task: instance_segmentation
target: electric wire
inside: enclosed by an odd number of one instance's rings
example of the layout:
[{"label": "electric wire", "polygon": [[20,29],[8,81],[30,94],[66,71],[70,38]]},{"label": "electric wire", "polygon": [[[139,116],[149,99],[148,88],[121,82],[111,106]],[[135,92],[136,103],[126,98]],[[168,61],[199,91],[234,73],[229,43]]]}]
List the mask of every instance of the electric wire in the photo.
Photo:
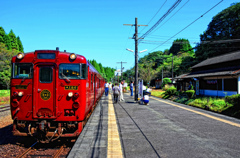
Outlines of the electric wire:
[{"label": "electric wire", "polygon": [[187,4],[190,0],[187,1],[187,2],[183,4],[183,6],[178,9],[170,18],[165,21],[162,25],[158,27],[152,32],[150,34],[154,33],[156,31],[164,25],[173,17]]},{"label": "electric wire", "polygon": [[144,38],[149,34],[151,33],[149,32],[152,32],[165,18],[179,5],[182,0],[177,0],[169,9],[155,24],[144,34],[139,38],[139,42],[142,41],[140,40]]},{"label": "electric wire", "polygon": [[[191,42],[174,42],[174,44],[180,44],[191,43],[198,44],[196,43],[205,44],[210,44],[223,43],[236,42],[240,42],[240,39],[228,39],[226,40],[219,40],[211,41],[207,41],[195,42],[197,41]],[[163,42],[165,41],[154,41],[148,40],[144,40],[140,43],[156,44],[158,44]],[[168,42],[171,43],[173,42]]]},{"label": "electric wire", "polygon": [[[123,57],[124,51],[122,51],[120,59],[122,59],[121,61],[126,61],[125,60],[127,57],[125,54],[124,60],[123,60]],[[128,36],[128,38],[130,34],[132,30],[133,26],[131,26],[129,31]],[[124,48],[127,46],[127,42],[128,44],[129,39],[127,39],[125,43]],[[125,50],[126,49],[124,49],[124,50]]]},{"label": "electric wire", "polygon": [[219,2],[211,8],[208,10],[203,14],[192,22],[185,27],[174,35],[164,42],[150,51],[151,52],[164,44],[177,35],[183,31],[197,21],[209,12],[214,8],[219,5],[219,4],[223,2],[223,0],[222,0]]},{"label": "electric wire", "polygon": [[[165,1],[159,9],[152,18],[147,24],[148,26],[149,24],[155,17],[163,7],[166,3],[168,1],[166,0]],[[139,32],[141,33],[146,27],[142,27],[144,28]]]}]

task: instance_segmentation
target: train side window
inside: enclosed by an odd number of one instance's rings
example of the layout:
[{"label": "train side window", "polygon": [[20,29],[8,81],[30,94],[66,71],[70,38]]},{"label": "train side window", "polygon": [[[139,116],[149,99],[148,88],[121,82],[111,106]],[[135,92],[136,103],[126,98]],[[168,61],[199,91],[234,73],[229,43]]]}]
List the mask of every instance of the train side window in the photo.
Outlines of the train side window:
[{"label": "train side window", "polygon": [[93,74],[91,74],[91,90],[93,87]]},{"label": "train side window", "polygon": [[51,67],[41,67],[39,73],[39,79],[41,83],[51,83],[52,82],[53,70]]},{"label": "train side window", "polygon": [[81,79],[87,79],[87,71],[88,73],[87,69],[88,71],[88,66],[85,64],[81,64]]}]

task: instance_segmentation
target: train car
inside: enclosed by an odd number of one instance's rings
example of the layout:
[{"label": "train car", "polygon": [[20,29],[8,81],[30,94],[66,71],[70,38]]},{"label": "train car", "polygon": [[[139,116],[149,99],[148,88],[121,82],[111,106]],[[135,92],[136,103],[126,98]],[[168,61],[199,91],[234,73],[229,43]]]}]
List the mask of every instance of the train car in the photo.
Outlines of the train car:
[{"label": "train car", "polygon": [[81,132],[86,122],[94,108],[97,102],[101,97],[104,91],[104,85],[105,81],[95,68],[88,62],[84,56],[79,55],[72,53],[60,52],[58,48],[55,50],[37,50],[34,52],[24,53],[20,53],[12,58],[11,97],[10,95],[11,105],[11,113],[13,121],[13,134],[16,136],[31,136],[36,137],[42,143],[53,141],[60,137],[77,137]]}]

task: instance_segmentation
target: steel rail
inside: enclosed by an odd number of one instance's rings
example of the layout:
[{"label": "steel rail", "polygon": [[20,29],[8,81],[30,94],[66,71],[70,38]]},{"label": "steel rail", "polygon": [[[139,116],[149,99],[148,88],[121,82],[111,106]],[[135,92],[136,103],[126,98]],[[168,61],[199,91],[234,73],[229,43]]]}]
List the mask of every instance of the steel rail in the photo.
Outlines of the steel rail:
[{"label": "steel rail", "polygon": [[27,149],[24,153],[17,157],[17,158],[21,158],[27,154],[33,147],[34,146],[39,142],[35,142],[32,146]]},{"label": "steel rail", "polygon": [[59,156],[61,153],[64,147],[64,145],[61,146],[61,147],[53,157],[54,158],[60,157]]}]

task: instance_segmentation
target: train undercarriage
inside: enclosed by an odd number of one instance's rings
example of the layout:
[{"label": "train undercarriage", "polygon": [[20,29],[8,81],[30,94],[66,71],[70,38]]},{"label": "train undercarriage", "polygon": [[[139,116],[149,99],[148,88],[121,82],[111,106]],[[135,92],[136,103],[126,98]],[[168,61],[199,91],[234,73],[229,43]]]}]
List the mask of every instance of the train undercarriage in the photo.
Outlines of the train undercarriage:
[{"label": "train undercarriage", "polygon": [[31,136],[35,138],[40,142],[43,143],[48,143],[52,141],[56,140],[61,137],[65,137],[76,138],[81,132],[85,123],[84,121],[82,122],[70,122],[72,121],[66,122],[58,122],[50,120],[29,121],[26,121],[14,120],[13,127],[13,135],[18,136]]}]

